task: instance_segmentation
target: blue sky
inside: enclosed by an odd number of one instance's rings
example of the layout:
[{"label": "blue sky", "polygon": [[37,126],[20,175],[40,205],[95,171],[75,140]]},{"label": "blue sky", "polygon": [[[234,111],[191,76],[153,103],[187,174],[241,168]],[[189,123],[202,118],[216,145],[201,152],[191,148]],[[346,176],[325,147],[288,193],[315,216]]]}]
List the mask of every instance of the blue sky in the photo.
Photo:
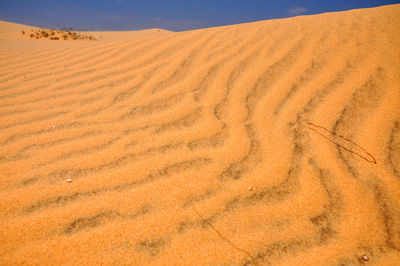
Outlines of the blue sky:
[{"label": "blue sky", "polygon": [[0,20],[15,22],[35,26],[54,27],[58,25],[79,28],[87,28],[93,30],[134,30],[150,28],[162,28],[174,31],[179,31],[263,20],[288,17],[296,15],[305,15],[344,10],[400,3],[400,1],[386,0],[339,0],[333,1],[313,0],[307,1],[293,0],[203,0],[79,0],[0,0]]}]

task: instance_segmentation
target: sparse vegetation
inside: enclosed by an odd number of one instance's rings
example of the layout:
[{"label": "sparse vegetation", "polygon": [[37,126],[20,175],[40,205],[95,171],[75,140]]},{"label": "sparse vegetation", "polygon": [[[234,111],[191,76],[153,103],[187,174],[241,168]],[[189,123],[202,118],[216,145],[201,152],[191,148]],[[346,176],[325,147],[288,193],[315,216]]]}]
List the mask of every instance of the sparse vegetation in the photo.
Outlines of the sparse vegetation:
[{"label": "sparse vegetation", "polygon": [[[52,40],[96,40],[86,29],[78,30],[76,30],[71,27],[61,27],[49,29],[47,29],[40,27],[39,29],[31,30],[30,31],[29,37],[32,39],[40,39],[42,38]],[[21,32],[24,36],[26,32],[27,33],[24,29]]]}]

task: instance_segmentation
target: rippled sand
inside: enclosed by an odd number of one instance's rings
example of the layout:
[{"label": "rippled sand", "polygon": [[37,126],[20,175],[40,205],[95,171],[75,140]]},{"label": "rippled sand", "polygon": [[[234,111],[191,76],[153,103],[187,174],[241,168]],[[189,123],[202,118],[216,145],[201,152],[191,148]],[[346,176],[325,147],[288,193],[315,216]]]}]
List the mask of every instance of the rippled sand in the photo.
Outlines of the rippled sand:
[{"label": "rippled sand", "polygon": [[94,33],[98,41],[62,41],[30,40],[20,33],[29,26],[0,22],[0,265],[57,265],[63,264],[96,265],[356,265],[361,264],[400,265],[400,4],[375,8],[267,21],[175,33],[156,29],[136,32]]}]

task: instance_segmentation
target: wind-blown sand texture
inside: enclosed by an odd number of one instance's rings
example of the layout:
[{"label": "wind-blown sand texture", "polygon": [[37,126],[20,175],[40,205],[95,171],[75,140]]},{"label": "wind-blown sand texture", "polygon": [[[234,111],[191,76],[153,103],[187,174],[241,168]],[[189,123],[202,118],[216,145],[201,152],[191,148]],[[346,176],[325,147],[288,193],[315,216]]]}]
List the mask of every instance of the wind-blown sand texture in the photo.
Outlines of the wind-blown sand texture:
[{"label": "wind-blown sand texture", "polygon": [[155,29],[139,32],[101,33],[98,41],[64,41],[30,40],[20,35],[21,25],[1,22],[0,49],[0,263],[4,265],[22,264],[33,265],[129,265],[356,265],[361,264],[400,265],[400,4],[375,8],[267,21],[175,33]]}]

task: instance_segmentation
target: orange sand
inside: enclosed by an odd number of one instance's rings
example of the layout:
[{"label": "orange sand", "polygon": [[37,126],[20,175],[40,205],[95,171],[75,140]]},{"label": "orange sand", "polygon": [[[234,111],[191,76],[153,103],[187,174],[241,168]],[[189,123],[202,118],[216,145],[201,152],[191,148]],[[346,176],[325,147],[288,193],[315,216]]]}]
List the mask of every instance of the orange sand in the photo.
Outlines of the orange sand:
[{"label": "orange sand", "polygon": [[149,265],[355,265],[359,264],[400,265],[400,4],[383,7],[251,23],[176,33],[156,29],[136,32],[94,33],[97,41],[63,41],[31,40],[22,36],[21,31],[29,26],[0,22],[0,265],[55,265]]}]

